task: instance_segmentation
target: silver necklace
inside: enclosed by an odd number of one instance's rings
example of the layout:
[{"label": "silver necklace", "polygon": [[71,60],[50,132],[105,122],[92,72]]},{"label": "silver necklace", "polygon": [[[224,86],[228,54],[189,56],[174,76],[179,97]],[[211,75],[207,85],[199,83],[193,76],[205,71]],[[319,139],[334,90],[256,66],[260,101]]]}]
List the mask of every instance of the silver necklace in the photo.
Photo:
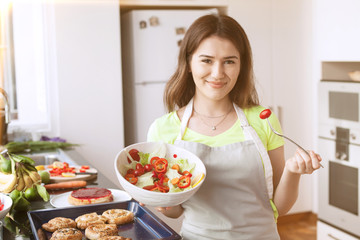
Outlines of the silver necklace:
[{"label": "silver necklace", "polygon": [[200,113],[195,110],[195,109],[194,107],[194,112],[200,116],[208,118],[218,118],[223,117],[229,113],[222,114],[224,115],[216,116],[208,116]]},{"label": "silver necklace", "polygon": [[[194,112],[199,115],[201,121],[206,125],[210,127],[211,127],[211,128],[214,132],[220,124],[224,121],[230,112],[231,112],[232,108],[230,108],[230,110],[226,113],[220,116],[215,117],[207,116],[203,115],[199,113],[194,109]],[[213,118],[218,118],[223,117],[217,124],[213,125],[209,125],[202,117]]]}]

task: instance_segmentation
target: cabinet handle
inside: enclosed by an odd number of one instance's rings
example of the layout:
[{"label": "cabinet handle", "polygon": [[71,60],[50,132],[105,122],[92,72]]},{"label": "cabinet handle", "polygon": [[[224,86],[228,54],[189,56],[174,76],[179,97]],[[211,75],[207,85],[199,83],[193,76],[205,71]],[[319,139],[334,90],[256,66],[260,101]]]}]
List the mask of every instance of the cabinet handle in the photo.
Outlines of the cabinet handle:
[{"label": "cabinet handle", "polygon": [[336,240],[340,240],[340,239],[335,237],[331,234],[327,234],[329,238],[330,237],[332,239]]}]

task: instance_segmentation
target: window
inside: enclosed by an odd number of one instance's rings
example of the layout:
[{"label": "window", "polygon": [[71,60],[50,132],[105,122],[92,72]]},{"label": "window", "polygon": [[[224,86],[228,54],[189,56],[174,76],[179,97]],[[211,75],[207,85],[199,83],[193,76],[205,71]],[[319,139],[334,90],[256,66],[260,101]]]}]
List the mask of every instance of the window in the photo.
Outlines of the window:
[{"label": "window", "polygon": [[47,133],[51,131],[51,121],[53,113],[49,111],[51,102],[49,102],[50,96],[50,89],[55,87],[51,82],[51,74],[49,74],[49,64],[52,60],[49,57],[49,43],[48,30],[52,22],[46,23],[49,7],[47,3],[41,0],[25,1],[21,1],[1,0],[1,35],[4,42],[3,59],[2,65],[6,70],[3,77],[4,87],[8,93],[10,100],[10,106],[12,114],[8,130],[9,133],[16,131],[36,132]]},{"label": "window", "polygon": [[[7,96],[10,108],[11,116],[12,120],[17,118],[17,108],[16,87],[16,83],[14,63],[13,35],[12,28],[12,4],[8,1],[1,1],[0,6],[0,87],[5,90],[5,93]],[[1,104],[0,104],[2,112],[5,111],[5,105],[4,98],[2,95],[1,100]]]}]

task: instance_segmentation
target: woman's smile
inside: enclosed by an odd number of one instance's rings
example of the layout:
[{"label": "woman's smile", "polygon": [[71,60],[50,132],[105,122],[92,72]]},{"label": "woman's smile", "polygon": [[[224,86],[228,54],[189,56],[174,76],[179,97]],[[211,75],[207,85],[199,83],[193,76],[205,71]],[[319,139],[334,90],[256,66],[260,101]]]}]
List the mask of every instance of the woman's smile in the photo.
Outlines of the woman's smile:
[{"label": "woman's smile", "polygon": [[227,84],[226,82],[218,81],[213,81],[205,80],[205,81],[210,87],[218,89],[222,88]]}]

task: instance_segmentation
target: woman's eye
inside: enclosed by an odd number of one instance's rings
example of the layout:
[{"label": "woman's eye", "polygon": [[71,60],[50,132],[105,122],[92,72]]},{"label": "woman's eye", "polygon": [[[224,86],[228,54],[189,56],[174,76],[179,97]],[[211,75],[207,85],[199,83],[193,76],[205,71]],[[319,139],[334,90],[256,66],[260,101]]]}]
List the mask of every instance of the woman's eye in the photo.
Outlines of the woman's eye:
[{"label": "woman's eye", "polygon": [[209,59],[202,59],[201,61],[205,63],[210,63],[213,62]]},{"label": "woman's eye", "polygon": [[236,63],[232,60],[227,60],[226,59],[225,64],[233,64]]}]

